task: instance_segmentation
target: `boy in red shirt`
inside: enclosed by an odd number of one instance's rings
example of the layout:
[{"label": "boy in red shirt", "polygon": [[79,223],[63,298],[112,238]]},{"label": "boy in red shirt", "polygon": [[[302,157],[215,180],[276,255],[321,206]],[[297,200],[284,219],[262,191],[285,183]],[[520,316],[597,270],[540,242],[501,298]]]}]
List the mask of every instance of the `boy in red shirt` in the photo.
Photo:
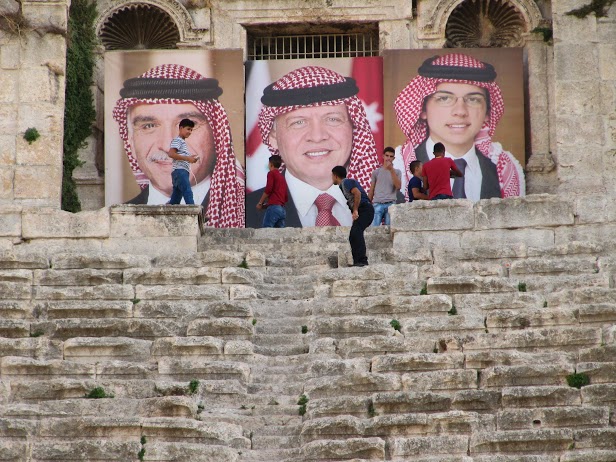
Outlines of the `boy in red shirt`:
[{"label": "boy in red shirt", "polygon": [[463,177],[462,173],[457,167],[452,159],[445,157],[445,148],[443,144],[439,142],[434,145],[434,158],[423,165],[423,178],[424,188],[429,191],[429,200],[452,199],[453,195],[450,182],[451,175],[458,177]]},{"label": "boy in red shirt", "polygon": [[272,155],[269,159],[269,171],[267,175],[267,181],[265,189],[256,207],[259,210],[266,208],[262,227],[268,227],[285,228],[286,211],[284,207],[288,199],[288,192],[286,180],[279,170],[282,163],[281,155]]}]

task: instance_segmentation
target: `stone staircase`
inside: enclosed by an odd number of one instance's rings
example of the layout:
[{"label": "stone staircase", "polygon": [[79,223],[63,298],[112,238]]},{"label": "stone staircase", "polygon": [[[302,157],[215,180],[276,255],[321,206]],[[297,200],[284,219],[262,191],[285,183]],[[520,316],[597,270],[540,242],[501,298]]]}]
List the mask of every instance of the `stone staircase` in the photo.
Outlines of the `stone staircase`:
[{"label": "stone staircase", "polygon": [[[25,241],[0,254],[0,461],[137,461],[286,462],[295,461],[544,462],[616,462],[616,290],[614,286],[615,254],[612,235],[600,223],[586,228],[580,240],[576,221],[586,217],[549,198],[510,201],[506,220],[488,209],[501,204],[485,200],[474,206],[462,201],[394,207],[391,227],[367,230],[370,267],[349,267],[348,229],[204,230],[194,248],[165,253],[155,246],[164,240],[154,234],[151,253],[146,242],[116,239],[121,252],[87,248],[77,239],[46,243],[53,251],[45,253],[42,243]],[[552,211],[537,220],[538,201]],[[511,220],[519,212],[520,224]]]}]

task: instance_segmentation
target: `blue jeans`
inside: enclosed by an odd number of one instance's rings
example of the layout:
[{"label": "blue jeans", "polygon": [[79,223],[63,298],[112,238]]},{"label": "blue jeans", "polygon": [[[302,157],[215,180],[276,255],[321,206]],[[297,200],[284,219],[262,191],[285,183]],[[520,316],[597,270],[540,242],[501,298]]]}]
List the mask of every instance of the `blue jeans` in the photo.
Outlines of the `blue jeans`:
[{"label": "blue jeans", "polygon": [[380,226],[382,222],[383,216],[385,220],[385,225],[390,225],[390,216],[388,210],[390,206],[396,203],[392,201],[387,203],[373,203],[374,211],[374,219],[371,226]]},{"label": "blue jeans", "polygon": [[439,194],[435,196],[430,200],[438,200],[449,199],[453,199],[453,196],[448,195],[444,194]]},{"label": "blue jeans", "polygon": [[284,207],[280,205],[269,205],[265,211],[262,228],[284,228],[285,226],[286,212]]},{"label": "blue jeans", "polygon": [[172,171],[172,181],[173,189],[169,204],[180,204],[181,199],[184,198],[185,203],[188,205],[194,205],[194,201],[188,171],[183,169],[177,169]]}]

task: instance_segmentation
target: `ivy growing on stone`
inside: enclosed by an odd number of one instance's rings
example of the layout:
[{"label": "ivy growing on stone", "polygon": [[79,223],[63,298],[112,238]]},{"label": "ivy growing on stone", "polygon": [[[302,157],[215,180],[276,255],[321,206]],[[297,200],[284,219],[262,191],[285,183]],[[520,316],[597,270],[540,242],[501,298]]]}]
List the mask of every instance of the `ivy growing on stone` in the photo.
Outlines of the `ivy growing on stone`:
[{"label": "ivy growing on stone", "polygon": [[78,153],[79,149],[85,146],[86,141],[92,132],[92,125],[96,116],[92,94],[90,88],[93,80],[95,35],[94,24],[96,16],[96,4],[87,0],[72,0],[69,12],[66,67],[65,111],[64,116],[64,144],[62,194],[62,209],[73,212],[80,212],[81,206],[76,190],[76,185],[72,176],[74,169],[82,165]]}]

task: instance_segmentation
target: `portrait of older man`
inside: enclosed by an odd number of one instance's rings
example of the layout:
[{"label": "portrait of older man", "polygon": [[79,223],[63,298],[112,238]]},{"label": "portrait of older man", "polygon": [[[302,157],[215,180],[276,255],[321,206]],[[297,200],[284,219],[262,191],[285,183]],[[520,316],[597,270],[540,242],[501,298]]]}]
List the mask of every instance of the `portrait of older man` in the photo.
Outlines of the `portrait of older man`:
[{"label": "portrait of older man", "polygon": [[[364,188],[369,189],[371,172],[379,166],[374,138],[362,103],[356,96],[359,90],[354,79],[345,77],[330,69],[317,66],[305,66],[290,72],[265,88],[261,100],[263,107],[259,115],[258,122],[262,140],[273,155],[280,155],[284,163],[284,172],[289,191],[289,200],[286,207],[286,225],[298,227],[351,225],[353,220],[340,189],[332,183],[331,169],[337,165],[347,166],[349,177],[357,180]],[[259,217],[253,211],[264,190],[260,189],[248,194],[246,202],[248,227],[260,227]]]},{"label": "portrait of older man", "polygon": [[196,204],[203,204],[209,227],[244,227],[244,182],[243,171],[236,158],[231,140],[230,126],[225,110],[217,99],[223,92],[216,79],[208,78],[185,66],[174,64],[163,64],[150,69],[142,75],[125,81],[113,112],[130,166],[141,192],[126,203],[156,205],[168,203],[172,190],[171,159],[167,154],[172,139],[176,137],[180,120],[189,119],[195,123],[192,135],[187,141],[189,151],[200,158],[200,162],[191,165],[190,180]]},{"label": "portrait of older man", "polygon": [[491,139],[504,112],[504,102],[500,87],[495,81],[497,76],[494,66],[463,53],[451,53],[441,56],[434,56],[425,60],[418,70],[418,75],[409,82],[395,100],[394,108],[399,126],[406,136],[406,141],[401,149],[403,165],[409,179],[408,167],[411,161],[427,162],[433,158],[433,150],[436,143],[444,144],[447,157],[452,158],[465,177],[452,182],[454,198],[467,198],[473,201],[487,198],[517,196],[525,195],[525,184],[522,166],[513,155]]}]

